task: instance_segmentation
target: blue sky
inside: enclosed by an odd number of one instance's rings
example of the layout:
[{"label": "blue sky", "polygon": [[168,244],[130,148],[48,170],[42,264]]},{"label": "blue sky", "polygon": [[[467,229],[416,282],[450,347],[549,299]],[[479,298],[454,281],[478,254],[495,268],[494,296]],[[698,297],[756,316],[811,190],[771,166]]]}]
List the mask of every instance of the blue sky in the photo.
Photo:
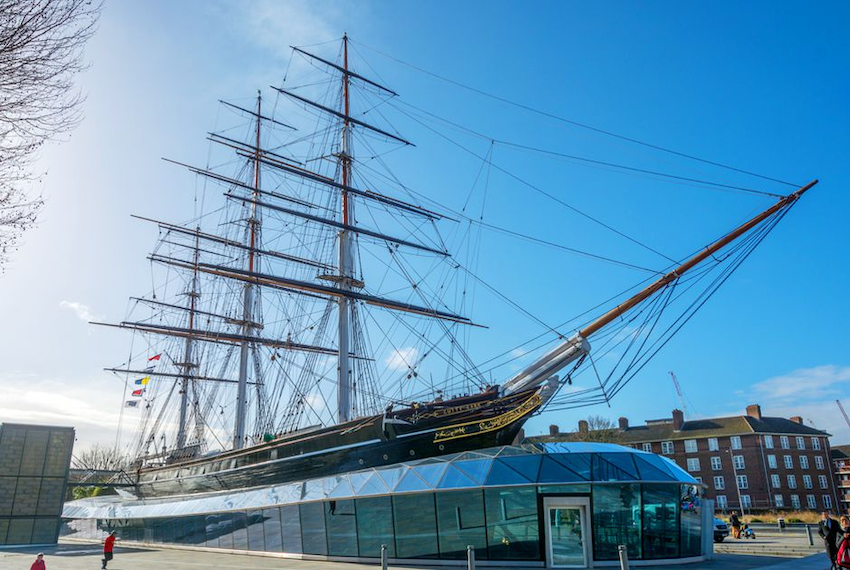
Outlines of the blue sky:
[{"label": "blue sky", "polygon": [[[587,124],[797,184],[821,180],[702,311],[610,405],[546,415],[531,420],[527,432],[542,432],[550,422],[571,428],[583,415],[628,416],[634,422],[668,415],[678,403],[666,371],[675,370],[694,413],[704,417],[742,412],[747,403],[761,403],[766,415],[800,415],[837,435],[838,444],[850,441],[850,432],[833,403],[850,389],[847,210],[850,39],[845,32],[850,10],[846,3],[637,3],[615,2],[574,3],[442,2],[233,2],[112,2],[106,5],[99,32],[86,51],[91,66],[78,83],[88,97],[85,122],[67,141],[45,150],[38,165],[49,173],[41,189],[48,201],[39,227],[30,233],[0,281],[2,389],[0,420],[69,423],[79,427],[81,444],[114,439],[122,387],[100,368],[122,361],[128,351],[126,335],[85,325],[90,318],[118,321],[126,315],[127,297],[150,289],[150,268],[145,259],[156,238],[154,230],[130,219],[130,213],[180,221],[191,216],[192,180],[159,160],[162,155],[197,164],[206,160],[205,133],[221,123],[218,99],[247,100],[260,88],[279,83],[291,57],[288,46],[323,42],[350,33],[359,70],[374,71],[401,94],[401,100],[496,138],[643,168],[779,192],[790,188],[661,153],[532,114],[420,74],[381,55],[378,51],[490,93]],[[493,162],[674,258],[681,257],[772,203],[764,197],[717,191],[536,156],[496,144]],[[483,242],[481,264],[485,277],[537,316],[550,323],[563,321],[644,277],[641,273],[491,235]],[[664,260],[592,224],[505,176],[493,175],[485,213],[487,221],[559,243],[661,270]],[[392,123],[418,147],[391,154],[394,169],[405,182],[453,208],[460,206],[482,164],[397,113]],[[539,326],[485,296],[473,317],[490,325],[478,345],[507,349],[542,331]],[[478,155],[487,153],[489,142],[446,130]]]}]

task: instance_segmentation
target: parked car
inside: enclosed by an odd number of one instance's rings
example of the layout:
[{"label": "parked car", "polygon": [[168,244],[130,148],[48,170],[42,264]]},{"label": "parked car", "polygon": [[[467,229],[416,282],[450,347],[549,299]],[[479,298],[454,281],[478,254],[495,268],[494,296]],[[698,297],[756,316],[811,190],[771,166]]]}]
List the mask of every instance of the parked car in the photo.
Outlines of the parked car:
[{"label": "parked car", "polygon": [[720,519],[715,517],[713,520],[714,528],[713,537],[714,535],[714,542],[718,543],[723,541],[729,534],[729,530],[728,525],[724,521]]}]

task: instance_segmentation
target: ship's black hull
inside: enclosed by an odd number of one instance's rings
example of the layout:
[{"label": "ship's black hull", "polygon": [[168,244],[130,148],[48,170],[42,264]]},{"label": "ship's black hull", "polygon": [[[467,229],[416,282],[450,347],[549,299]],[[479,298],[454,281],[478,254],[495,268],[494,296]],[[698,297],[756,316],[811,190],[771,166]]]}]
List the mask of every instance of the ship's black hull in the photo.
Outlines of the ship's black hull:
[{"label": "ship's black hull", "polygon": [[[182,464],[140,471],[137,483],[137,493],[144,497],[189,494],[250,488],[304,480],[446,454],[509,444],[513,442],[527,417],[539,408],[543,400],[537,391],[531,391],[507,398],[497,398],[485,395],[454,407],[430,408],[416,408],[412,414],[406,410],[392,416],[398,423],[386,423],[386,416],[375,416],[302,437],[256,446],[238,454],[232,453]],[[406,416],[416,422],[398,422]]]}]

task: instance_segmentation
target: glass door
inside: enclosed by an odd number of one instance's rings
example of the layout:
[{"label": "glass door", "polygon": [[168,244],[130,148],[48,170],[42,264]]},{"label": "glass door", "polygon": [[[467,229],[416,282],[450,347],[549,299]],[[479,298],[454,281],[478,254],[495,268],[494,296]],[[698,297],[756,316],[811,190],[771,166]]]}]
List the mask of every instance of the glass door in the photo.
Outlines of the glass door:
[{"label": "glass door", "polygon": [[590,545],[587,538],[591,535],[587,520],[587,505],[582,504],[587,500],[551,497],[544,500],[544,507],[546,515],[546,525],[547,565],[551,568],[589,568]]}]

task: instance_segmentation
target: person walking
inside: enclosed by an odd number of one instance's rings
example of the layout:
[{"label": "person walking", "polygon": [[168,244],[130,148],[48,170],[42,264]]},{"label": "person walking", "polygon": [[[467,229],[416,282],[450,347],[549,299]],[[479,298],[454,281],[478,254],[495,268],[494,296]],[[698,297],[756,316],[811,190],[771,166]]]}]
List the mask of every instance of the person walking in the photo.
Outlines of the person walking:
[{"label": "person walking", "polygon": [[740,540],[741,534],[741,523],[737,513],[737,511],[732,511],[730,518],[730,523],[732,527],[733,531],[733,537]]},{"label": "person walking", "polygon": [[102,570],[105,570],[107,567],[107,563],[113,559],[113,550],[115,541],[117,540],[115,536],[116,532],[112,530],[109,534],[104,541],[103,552],[102,566]]},{"label": "person walking", "polygon": [[836,568],[836,559],[838,548],[836,543],[839,535],[844,535],[844,531],[839,527],[839,523],[830,517],[829,511],[824,510],[822,513],[822,519],[819,523],[818,532],[819,536],[824,540],[824,544],[825,552],[829,558],[831,564],[830,569]]},{"label": "person walking", "polygon": [[46,570],[46,565],[44,559],[44,553],[38,553],[36,559],[31,566],[30,570]]}]

